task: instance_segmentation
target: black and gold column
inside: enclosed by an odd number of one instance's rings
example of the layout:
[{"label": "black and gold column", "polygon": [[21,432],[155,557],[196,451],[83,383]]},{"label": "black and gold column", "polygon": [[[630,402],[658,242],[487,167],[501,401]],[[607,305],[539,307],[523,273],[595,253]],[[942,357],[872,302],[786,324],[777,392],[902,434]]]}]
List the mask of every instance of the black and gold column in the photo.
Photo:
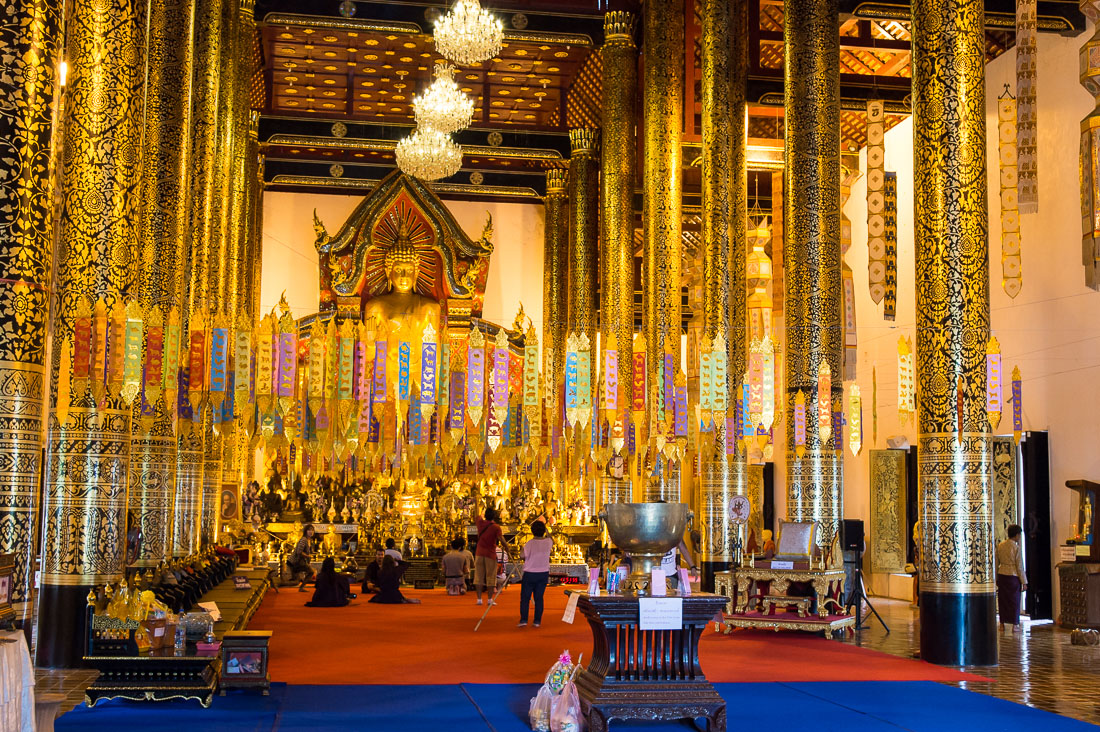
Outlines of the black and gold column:
[{"label": "black and gold column", "polygon": [[543,346],[544,360],[544,378],[551,378],[558,382],[564,378],[565,343],[568,315],[568,275],[567,262],[569,243],[569,230],[566,186],[567,171],[559,168],[546,171],[546,184],[544,234]]},{"label": "black and gold column", "polygon": [[[787,512],[791,520],[819,522],[819,544],[828,549],[838,529],[842,510],[842,462],[835,451],[835,435],[822,444],[816,420],[819,368],[826,362],[831,370],[831,403],[834,410],[842,405],[843,314],[839,203],[839,33],[837,0],[791,0],[785,7],[785,155],[787,172],[784,251],[786,298],[784,313],[787,338],[786,378]],[[807,406],[805,453],[799,458],[795,448],[795,398],[801,390]]]},{"label": "black and gold column", "polygon": [[[141,242],[143,247],[139,296],[148,320],[156,316],[167,325],[171,309],[180,305],[188,240],[187,190],[190,178],[190,147],[192,64],[195,0],[166,0],[151,4],[148,26],[148,56],[141,192]],[[135,564],[149,567],[171,556],[177,468],[177,443],[174,426],[161,396],[149,400],[153,413],[141,418],[141,399],[135,400],[131,452],[129,505],[131,521],[137,521],[143,537]]]},{"label": "black and gold column", "polygon": [[[681,148],[684,98],[685,22],[683,2],[644,2],[643,151],[644,158],[643,193],[643,320],[652,386],[656,383],[654,375],[659,356],[668,347],[674,355],[674,363],[679,365],[682,322],[681,280],[682,214],[682,152]],[[651,385],[648,403],[653,407],[655,390]]]},{"label": "black and gold column", "polygon": [[[633,199],[636,171],[636,147],[637,51],[633,37],[636,16],[626,12],[609,12],[604,17],[605,42],[602,50],[603,87],[600,205],[602,219],[600,313],[602,349],[615,348],[618,353],[619,410],[627,414],[632,396],[631,356],[634,328],[634,214]],[[604,485],[600,502],[632,501],[630,481],[607,476],[602,477]]]},{"label": "black and gold column", "polygon": [[[140,253],[137,211],[143,88],[144,4],[123,0],[77,0],[69,6],[67,30],[69,70],[64,121],[65,163],[56,271],[57,310],[54,321],[52,379],[57,384],[64,340],[72,335],[77,309],[100,298],[110,307],[136,293]],[[119,579],[124,571],[127,492],[130,450],[130,409],[118,396],[106,389],[97,407],[90,388],[79,394],[74,390],[65,420],[58,419],[56,399],[50,416],[47,477],[44,484],[43,531],[37,657],[39,666],[72,667],[79,662],[83,640],[85,596],[92,585]]]},{"label": "black and gold column", "polygon": [[52,192],[49,177],[62,7],[48,0],[5,0],[0,3],[0,45],[10,55],[0,79],[0,95],[6,100],[0,112],[0,138],[3,142],[3,182],[0,186],[0,311],[4,327],[0,328],[0,453],[6,456],[0,463],[0,552],[16,555],[11,599],[20,618],[30,611],[36,548],[37,493],[40,479],[46,334],[49,311],[48,286],[53,248]]},{"label": "black and gold column", "polygon": [[[725,344],[726,382],[715,387],[724,390],[728,405],[745,369],[746,296],[745,279],[747,198],[745,85],[747,69],[746,3],[705,0],[702,5],[702,112],[703,146],[702,188],[703,266],[703,339],[710,344],[720,335]],[[746,464],[742,457],[725,455],[725,423],[719,418],[714,426],[714,441],[705,441],[701,447],[697,513],[702,531],[701,554],[704,590],[713,590],[713,572],[727,570],[734,557],[731,553],[736,530],[729,512],[730,498],[747,493]]]},{"label": "black and gold column", "polygon": [[[598,329],[597,290],[599,219],[598,205],[599,187],[598,178],[599,170],[596,158],[599,135],[596,129],[573,129],[569,131],[571,150],[569,166],[569,249],[567,262],[569,290],[566,334],[587,335],[593,357],[596,352],[596,334]],[[597,369],[593,368],[590,373],[595,374]]]},{"label": "black and gold column", "polygon": [[[220,175],[222,150],[219,137],[220,89],[232,82],[232,72],[221,73],[230,53],[226,48],[227,25],[233,11],[228,0],[196,0],[195,51],[192,96],[192,176],[190,192],[190,274],[184,312],[186,316],[183,332],[188,332],[191,320],[210,309],[216,294],[210,284],[219,277],[212,270],[219,272],[220,210],[215,204],[224,194],[225,176]],[[173,546],[176,556],[189,553],[199,547],[207,442],[213,442],[208,407],[203,407],[207,417],[181,427],[177,445],[177,502]],[[220,451],[217,460],[219,474],[210,484],[220,483]],[[207,324],[210,315],[204,314]]]},{"label": "black and gold column", "polygon": [[989,444],[984,399],[986,386],[985,351],[990,329],[989,297],[984,52],[984,9],[981,0],[916,0],[913,4],[914,216],[915,221],[918,424],[918,489],[921,532],[920,603],[922,660],[949,665],[988,665],[997,661]]}]

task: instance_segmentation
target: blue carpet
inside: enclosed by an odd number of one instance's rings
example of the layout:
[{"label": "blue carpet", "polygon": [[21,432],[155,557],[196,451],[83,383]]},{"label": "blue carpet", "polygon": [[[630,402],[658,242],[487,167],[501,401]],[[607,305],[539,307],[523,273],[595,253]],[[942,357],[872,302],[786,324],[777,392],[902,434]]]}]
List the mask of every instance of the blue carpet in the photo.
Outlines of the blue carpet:
[{"label": "blue carpet", "polygon": [[[138,703],[117,701],[101,702],[93,709],[80,706],[56,720],[59,732],[104,732],[120,730],[139,732],[291,732],[368,729],[379,732],[522,732],[527,730],[527,705],[539,686],[535,684],[475,684],[416,686],[320,686],[273,684],[268,698],[253,692],[231,692],[225,697],[215,697],[211,709],[203,709],[195,702]],[[728,704],[728,729],[773,729],[779,717],[820,732],[900,732],[941,732],[946,729],[965,729],[969,732],[1003,732],[1034,728],[1052,732],[1079,732],[1094,729],[1091,725],[977,693],[930,682],[728,683],[715,685]],[[612,723],[613,732],[692,729],[687,723]]]}]

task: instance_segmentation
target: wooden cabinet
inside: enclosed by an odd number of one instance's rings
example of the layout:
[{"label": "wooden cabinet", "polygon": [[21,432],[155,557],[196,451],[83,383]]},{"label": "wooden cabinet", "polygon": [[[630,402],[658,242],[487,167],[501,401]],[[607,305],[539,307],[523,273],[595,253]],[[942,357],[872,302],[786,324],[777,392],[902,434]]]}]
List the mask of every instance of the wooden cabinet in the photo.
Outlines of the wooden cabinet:
[{"label": "wooden cabinet", "polygon": [[1066,628],[1091,628],[1100,629],[1100,563],[1077,563],[1062,563],[1057,566],[1060,590],[1060,615],[1059,624]]}]

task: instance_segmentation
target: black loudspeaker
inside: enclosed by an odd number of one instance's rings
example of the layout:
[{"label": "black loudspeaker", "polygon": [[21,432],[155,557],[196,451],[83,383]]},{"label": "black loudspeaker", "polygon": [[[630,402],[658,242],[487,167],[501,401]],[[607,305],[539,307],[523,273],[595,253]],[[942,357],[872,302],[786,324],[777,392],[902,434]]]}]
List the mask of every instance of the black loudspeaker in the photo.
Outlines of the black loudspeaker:
[{"label": "black loudspeaker", "polygon": [[843,550],[851,550],[859,552],[863,552],[864,540],[864,524],[863,520],[857,519],[843,519],[841,523],[841,544]]}]

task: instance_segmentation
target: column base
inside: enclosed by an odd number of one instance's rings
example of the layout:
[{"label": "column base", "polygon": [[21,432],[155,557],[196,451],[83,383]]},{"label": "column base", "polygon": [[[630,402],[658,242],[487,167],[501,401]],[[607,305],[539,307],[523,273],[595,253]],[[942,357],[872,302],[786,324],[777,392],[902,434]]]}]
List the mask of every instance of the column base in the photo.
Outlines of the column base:
[{"label": "column base", "polygon": [[49,668],[77,668],[84,667],[83,658],[86,646],[86,618],[87,596],[91,586],[68,586],[43,584],[40,590],[35,666]]},{"label": "column base", "polygon": [[948,594],[920,592],[920,643],[921,659],[935,664],[954,666],[983,666],[996,665],[998,661],[998,650],[996,628],[996,597],[995,593],[981,594]]},{"label": "column base", "polygon": [[700,561],[699,566],[700,566],[701,578],[700,589],[704,592],[714,592],[714,577],[715,573],[729,570],[732,566],[732,562],[728,561]]}]

